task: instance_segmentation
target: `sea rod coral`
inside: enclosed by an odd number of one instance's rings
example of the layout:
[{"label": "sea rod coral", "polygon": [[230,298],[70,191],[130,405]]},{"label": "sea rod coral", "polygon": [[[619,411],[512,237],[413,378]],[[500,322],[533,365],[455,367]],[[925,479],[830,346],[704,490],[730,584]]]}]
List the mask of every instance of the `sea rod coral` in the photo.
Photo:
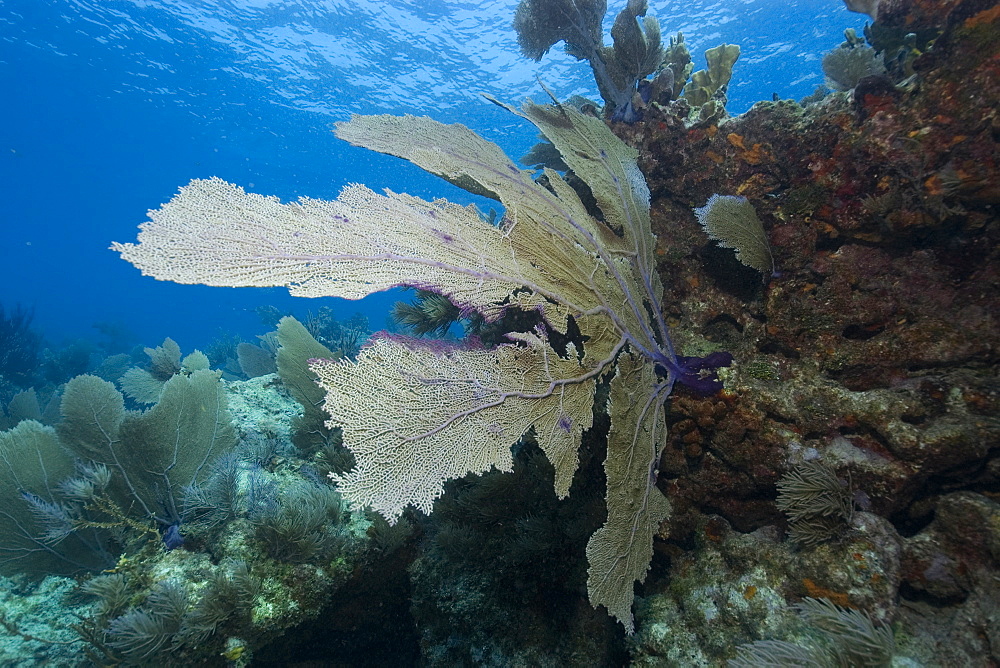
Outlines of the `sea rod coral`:
[{"label": "sea rod coral", "polygon": [[356,459],[356,468],[333,477],[345,499],[355,506],[369,506],[394,523],[408,504],[429,513],[447,480],[492,469],[512,470],[512,445],[529,431],[555,468],[555,494],[566,497],[578,464],[581,435],[593,425],[597,384],[608,381],[607,521],[588,541],[588,595],[593,606],[603,605],[632,632],[633,582],[644,579],[652,553],[652,537],[671,508],[655,484],[666,428],[663,407],[676,381],[708,393],[721,387],[713,371],[730,360],[723,352],[704,359],[679,357],[672,346],[661,304],[663,288],[656,272],[655,241],[649,222],[649,191],[636,163],[637,153],[614,136],[603,122],[567,107],[527,103],[517,113],[536,125],[591,190],[601,214],[599,221],[560,174],[546,168],[544,187],[534,180],[535,172],[518,168],[499,148],[461,125],[443,125],[425,117],[357,116],[336,126],[338,136],[352,143],[403,158],[471,192],[501,201],[506,214],[497,226],[486,221],[477,209],[395,193],[380,195],[361,185],[347,186],[335,202],[303,198],[287,205],[217,179],[194,180],[142,225],[137,244],[115,244],[111,247],[148,275],[163,280],[221,286],[287,286],[294,296],[359,298],[391,287],[407,286],[444,295],[465,313],[477,313],[491,323],[518,309],[537,323],[508,334],[509,342],[490,348],[377,334],[353,360],[314,360],[312,368],[326,392],[324,407]]}]

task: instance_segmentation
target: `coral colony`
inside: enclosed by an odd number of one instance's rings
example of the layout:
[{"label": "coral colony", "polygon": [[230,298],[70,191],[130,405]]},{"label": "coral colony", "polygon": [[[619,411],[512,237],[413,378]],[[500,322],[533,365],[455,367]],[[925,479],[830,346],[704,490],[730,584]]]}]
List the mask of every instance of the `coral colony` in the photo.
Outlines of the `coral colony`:
[{"label": "coral colony", "polygon": [[662,287],[655,269],[655,239],[649,228],[649,192],[635,162],[637,153],[612,134],[603,121],[566,106],[540,106],[528,102],[518,114],[535,124],[592,192],[602,217],[600,221],[559,173],[546,168],[548,188],[536,183],[534,171],[520,169],[495,146],[464,127],[415,117],[359,116],[337,126],[337,135],[357,145],[402,157],[472,192],[498,199],[507,212],[498,226],[488,223],[476,209],[394,193],[379,195],[361,185],[348,186],[336,201],[305,199],[287,205],[215,179],[193,181],[142,226],[138,244],[115,244],[114,248],[146,274],[165,280],[221,286],[288,286],[293,295],[359,297],[396,286],[407,286],[445,296],[460,309],[493,323],[518,310],[531,325],[507,334],[508,342],[490,348],[474,345],[439,345],[399,336],[376,335],[353,360],[314,360],[311,366],[325,390],[329,426],[343,429],[343,441],[356,457],[356,467],[333,477],[345,499],[357,506],[369,506],[395,522],[408,504],[429,513],[445,482],[473,472],[513,468],[511,446],[530,430],[555,469],[555,494],[566,497],[577,465],[581,434],[593,424],[597,383],[611,382],[607,410],[612,423],[606,464],[608,520],[587,544],[590,601],[604,606],[632,631],[633,582],[643,579],[651,557],[652,536],[670,508],[654,481],[665,428],[662,406],[678,381],[706,394],[722,388],[715,371],[732,360],[725,352],[697,359],[676,355],[661,308]]}]

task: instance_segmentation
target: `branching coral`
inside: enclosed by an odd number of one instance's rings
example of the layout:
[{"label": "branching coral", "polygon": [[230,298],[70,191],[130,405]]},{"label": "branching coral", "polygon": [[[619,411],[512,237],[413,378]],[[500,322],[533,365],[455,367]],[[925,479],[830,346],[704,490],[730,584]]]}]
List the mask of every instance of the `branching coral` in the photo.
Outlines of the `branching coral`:
[{"label": "branching coral", "polygon": [[841,532],[849,525],[854,513],[853,491],[849,481],[841,481],[829,465],[818,460],[804,462],[794,468],[781,478],[777,485],[779,492],[776,506],[788,515],[790,523],[790,536],[793,541],[803,545],[812,546],[829,539]]},{"label": "branching coral", "polygon": [[188,596],[182,583],[171,580],[162,583],[151,593],[142,607],[134,608],[112,620],[107,629],[106,644],[132,665],[141,664],[170,646],[181,629],[182,621],[189,605]]},{"label": "branching coral", "polygon": [[41,337],[31,329],[33,311],[19,306],[6,313],[0,303],[0,376],[14,382],[25,384],[37,367]]},{"label": "branching coral", "polygon": [[663,57],[659,24],[654,17],[645,17],[648,7],[647,0],[631,0],[617,16],[611,30],[614,46],[603,46],[602,21],[608,4],[603,0],[521,0],[516,12],[514,22],[522,52],[525,56],[537,61],[557,42],[564,41],[568,54],[589,62],[602,97],[606,103],[606,114],[614,119],[632,122],[639,118],[633,102],[638,82],[657,70]]},{"label": "branching coral", "polygon": [[340,514],[340,498],[337,492],[327,485],[302,482],[283,490],[279,499],[275,498],[273,503],[260,503],[249,518],[255,529],[256,536],[263,546],[266,553],[274,559],[291,562],[304,562],[327,553],[341,542],[342,538],[336,532],[336,524]]},{"label": "branching coral", "polygon": [[818,633],[816,639],[798,643],[784,640],[757,641],[740,647],[736,658],[728,662],[729,668],[759,668],[763,666],[852,666],[876,668],[890,666],[895,649],[895,638],[891,627],[877,624],[864,612],[841,607],[826,599],[807,598],[794,606],[801,619]]},{"label": "branching coral", "polygon": [[249,625],[255,598],[262,592],[261,579],[252,574],[244,560],[224,560],[212,568],[200,585],[191,589],[182,580],[170,579],[143,586],[143,578],[114,573],[96,576],[80,586],[83,593],[97,598],[96,614],[85,619],[74,627],[78,634],[103,656],[97,657],[91,649],[86,650],[96,664],[138,666],[161,665],[193,665],[207,639],[222,628],[244,628]]},{"label": "branching coral", "polygon": [[418,291],[416,299],[412,303],[404,302],[397,302],[394,306],[391,316],[396,323],[418,335],[436,334],[442,336],[446,333],[451,325],[459,320],[462,312],[443,296],[427,291]]}]

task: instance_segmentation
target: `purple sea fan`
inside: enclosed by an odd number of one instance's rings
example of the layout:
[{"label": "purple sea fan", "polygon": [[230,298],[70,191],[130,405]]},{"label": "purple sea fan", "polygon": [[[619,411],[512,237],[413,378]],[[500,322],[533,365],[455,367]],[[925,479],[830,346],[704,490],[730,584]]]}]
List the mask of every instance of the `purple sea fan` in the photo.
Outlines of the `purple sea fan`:
[{"label": "purple sea fan", "polygon": [[336,126],[338,136],[357,145],[401,157],[469,191],[501,201],[506,215],[498,226],[484,220],[477,209],[390,192],[382,196],[358,184],[347,187],[335,202],[303,198],[288,205],[216,179],[193,181],[142,225],[138,244],[113,244],[124,258],[158,279],[226,286],[287,286],[293,295],[357,298],[396,286],[414,287],[447,297],[464,314],[475,312],[492,323],[514,308],[530,312],[541,321],[533,331],[508,333],[509,342],[497,346],[434,344],[386,335],[374,336],[354,359],[312,360],[311,366],[326,394],[327,426],[342,429],[344,445],[354,453],[356,467],[334,477],[343,498],[355,507],[371,507],[394,523],[408,505],[429,513],[448,480],[493,469],[513,470],[512,445],[530,429],[554,469],[555,494],[566,497],[576,470],[582,433],[592,426],[595,392],[599,379],[610,378],[608,410],[611,420],[606,459],[607,521],[587,543],[589,597],[593,606],[603,605],[632,632],[633,583],[644,579],[652,553],[652,538],[671,507],[656,485],[655,469],[667,433],[663,407],[676,381],[709,393],[719,386],[713,370],[729,361],[724,355],[698,360],[676,355],[662,310],[663,288],[656,270],[656,242],[649,225],[649,191],[636,162],[638,153],[614,136],[602,121],[564,106],[541,106],[528,103],[520,110],[504,107],[533,123],[560,152],[567,166],[589,186],[603,219],[598,220],[559,173],[546,169],[546,186],[537,184],[533,170],[521,170],[496,146],[466,128],[417,117],[357,116]]}]

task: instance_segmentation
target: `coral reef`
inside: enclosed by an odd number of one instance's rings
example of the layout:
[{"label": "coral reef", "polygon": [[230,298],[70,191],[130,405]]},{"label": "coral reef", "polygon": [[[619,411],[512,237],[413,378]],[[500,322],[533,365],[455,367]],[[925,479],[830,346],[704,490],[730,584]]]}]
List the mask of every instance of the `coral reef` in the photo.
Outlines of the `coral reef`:
[{"label": "coral reef", "polygon": [[[874,515],[858,512],[853,535],[814,550],[799,550],[783,539],[776,527],[763,527],[751,533],[738,533],[720,516],[705,515],[699,520],[688,548],[671,559],[664,578],[648,586],[646,595],[637,604],[638,633],[628,641],[632,666],[696,665],[719,666],[736,656],[736,647],[764,638],[771,640],[799,640],[804,628],[790,601],[820,597],[837,606],[868,610],[873,623],[881,627],[892,621],[900,575],[901,551],[898,538],[889,522]],[[912,656],[910,648],[903,646],[896,652],[901,656]],[[871,582],[877,573],[879,582]]]},{"label": "coral reef", "polygon": [[910,634],[910,643],[923,657],[935,657],[938,639],[947,639],[949,651],[956,665],[976,665],[988,657],[995,662],[1000,639],[994,619],[1000,603],[1000,589],[997,573],[1000,567],[1000,503],[984,495],[963,491],[944,495],[936,501],[932,523],[903,541],[901,565],[903,579],[899,615],[902,627]]},{"label": "coral reef", "polygon": [[[510,475],[492,471],[450,480],[428,519],[407,511],[396,525],[343,504],[323,476],[345,479],[357,464],[324,422],[309,360],[335,354],[315,339],[339,335],[318,316],[311,328],[278,317],[277,373],[223,385],[239,444],[199,474],[181,503],[184,541],[122,512],[113,529],[133,539],[84,567],[114,571],[87,580],[78,634],[98,662],[230,665],[337,659],[348,665],[547,665],[726,666],[779,658],[898,665],[990,665],[1000,662],[995,614],[1000,604],[1000,380],[1000,310],[998,128],[1000,13],[986,0],[850,2],[879,18],[865,36],[884,55],[885,71],[868,71],[842,90],[802,103],[771,100],[731,120],[678,94],[690,70],[680,38],[667,51],[673,86],[645,104],[641,121],[610,126],[634,148],[651,192],[650,216],[665,319],[677,350],[674,375],[690,381],[665,403],[666,436],[644,479],[671,500],[672,513],[653,527],[651,571],[637,590],[634,636],[587,602],[587,538],[609,518],[604,492],[623,468],[603,465],[613,427],[644,380],[627,361],[627,383],[595,382],[586,404],[600,407],[580,437],[576,475],[561,473],[536,433],[511,436]],[[2,494],[35,523],[35,539],[70,541],[65,509],[109,485],[99,468],[77,469],[67,460],[47,471],[10,456]],[[693,210],[715,193],[730,193],[754,207],[779,271],[765,278],[707,240]],[[54,665],[77,665],[41,639],[72,640],[63,629],[35,627],[40,617],[10,592],[48,592],[61,603],[71,583],[55,578],[32,583],[21,578],[6,585],[4,627],[13,642]],[[1,440],[57,449],[66,430],[37,423],[50,394],[26,392],[8,403],[9,414],[29,417]],[[586,196],[577,180],[550,172],[544,191],[579,195],[581,218],[596,210],[599,187]],[[509,310],[490,323],[490,347],[507,331],[529,342],[542,318],[514,320]],[[431,305],[417,320],[431,329],[469,313],[459,300]],[[595,333],[585,325],[547,332],[554,357]],[[710,359],[722,349],[733,355],[721,392],[693,358]],[[458,344],[406,339],[409,353],[459,360]],[[848,631],[864,642],[852,656],[831,657],[832,645]],[[401,353],[400,346],[364,348],[351,366]],[[423,202],[439,241],[447,242],[442,209]],[[213,371],[176,369],[166,385]],[[45,495],[59,476],[72,481]],[[561,474],[565,495],[551,494]]]},{"label": "coral reef", "polygon": [[[999,18],[975,0],[965,0],[937,10],[901,11],[899,2],[884,2],[870,36],[883,39],[904,27],[936,39],[903,40],[884,73],[870,70],[850,88],[802,105],[789,101],[762,102],[739,118],[725,119],[717,105],[695,112],[689,99],[672,94],[647,103],[641,121],[612,127],[636,149],[651,191],[651,215],[665,307],[678,352],[705,357],[725,348],[736,362],[723,376],[725,391],[706,398],[680,391],[667,405],[667,441],[657,463],[656,484],[672,502],[673,514],[656,530],[652,574],[638,611],[638,636],[630,645],[635,663],[721,663],[736,656],[739,644],[791,638],[801,624],[792,605],[803,598],[825,599],[835,606],[862,610],[878,624],[902,622],[897,655],[927,660],[927,648],[913,640],[913,629],[931,629],[940,642],[959,641],[968,656],[996,651],[956,629],[942,603],[961,602],[976,624],[986,626],[996,581],[977,574],[978,594],[965,574],[997,572],[990,550],[973,550],[931,520],[948,509],[948,494],[986,494],[997,485],[997,311],[996,130],[991,111],[998,92],[993,62]],[[549,519],[519,516],[514,504],[491,531],[448,514],[430,521],[427,553],[413,565],[415,616],[422,628],[422,652],[434,664],[461,657],[475,661],[486,627],[458,619],[490,620],[503,605],[532,610],[542,602],[482,595],[501,586],[481,564],[486,559],[504,559]],[[747,199],[763,226],[779,273],[762,284],[759,274],[706,242],[691,210],[719,191]],[[795,503],[774,503],[779,480],[787,492],[810,487],[803,470],[819,458],[836,471],[814,485],[820,497],[837,502],[835,511],[795,512]],[[499,661],[545,654],[493,630],[487,654]],[[794,541],[780,540],[787,523],[779,504],[795,519],[835,518],[827,527]],[[363,349],[358,364],[419,352],[421,344]],[[494,194],[499,182],[471,184],[431,161],[431,169],[483,194]],[[678,354],[674,372],[695,386],[700,367]],[[538,643],[572,663],[574,659],[540,633],[522,643]],[[580,182],[547,173],[547,186],[562,193]],[[678,38],[668,55],[683,74],[688,70]],[[437,208],[429,218],[443,243],[450,238]],[[449,568],[461,575],[452,589],[437,589]],[[324,466],[343,469],[336,451],[323,450]],[[490,547],[481,559],[464,559],[462,549]],[[468,311],[468,294],[454,290],[452,303]],[[631,403],[614,386],[610,405]],[[458,352],[446,346],[434,353],[458,361]],[[580,577],[578,569],[565,569],[565,586]],[[487,511],[481,498],[464,512]],[[582,647],[585,627],[571,624]],[[581,461],[595,455],[581,448]]]},{"label": "coral reef", "polygon": [[0,635],[0,665],[11,668],[35,668],[41,665],[54,668],[82,668],[90,664],[81,648],[83,644],[78,634],[72,627],[72,621],[95,614],[97,606],[79,595],[78,585],[73,579],[55,576],[49,576],[38,582],[27,582],[20,578],[0,578]]},{"label": "coral reef", "polygon": [[[704,399],[676,397],[669,407],[670,441],[661,458],[661,484],[676,508],[656,549],[675,558],[668,574],[646,584],[646,591],[668,588],[678,596],[656,616],[640,605],[639,634],[657,628],[665,640],[707,651],[694,623],[675,618],[690,604],[681,602],[680,564],[690,563],[692,544],[711,538],[712,517],[721,516],[739,532],[786,526],[772,501],[781,476],[819,458],[834,466],[842,483],[839,505],[869,511],[837,512],[840,529],[800,546],[796,559],[837,555],[821,566],[790,571],[761,555],[758,566],[781,584],[769,590],[780,604],[806,596],[828,599],[902,625],[900,653],[926,665],[938,665],[929,640],[956,648],[956,666],[997,662],[999,645],[987,631],[998,591],[996,554],[985,537],[997,486],[1000,427],[998,259],[998,148],[994,109],[1000,93],[995,63],[1000,34],[1000,16],[982,1],[935,4],[882,2],[872,36],[900,30],[938,38],[905,55],[912,73],[894,65],[882,74],[862,77],[851,92],[837,92],[802,106],[790,101],[761,102],[744,115],[723,122],[695,121],[670,105],[653,105],[641,123],[615,128],[642,152],[640,164],[649,181],[667,303],[674,303],[680,349],[699,344],[703,336],[735,354],[723,395]],[[732,259],[701,242],[690,209],[718,191],[745,196],[764,223],[781,274],[764,285]],[[783,618],[777,606],[703,659],[710,665],[734,656],[732,642],[752,628],[747,640],[784,638],[772,624]],[[643,660],[648,648],[634,654],[641,665],[671,665],[666,648]],[[859,541],[860,523],[878,520],[881,539]],[[719,571],[712,579],[735,592],[739,574]],[[886,559],[843,545],[884,544]],[[845,570],[863,565],[868,576],[850,581]],[[954,615],[966,613],[970,625],[959,629]],[[959,505],[965,508],[962,521],[948,520]]]},{"label": "coral reef", "polygon": [[[81,666],[86,665],[247,665],[292,627],[305,627],[325,610],[333,614],[355,603],[350,588],[365,587],[380,609],[356,616],[379,628],[398,628],[402,638],[409,634],[408,615],[399,611],[400,576],[387,575],[375,564],[405,572],[393,555],[401,552],[414,528],[406,522],[389,530],[342,506],[340,495],[320,474],[332,459],[339,472],[353,465],[339,447],[339,433],[320,435],[325,449],[316,454],[313,432],[323,421],[312,413],[321,392],[307,372],[311,354],[333,355],[292,318],[282,318],[275,342],[280,373],[226,383],[199,352],[184,357],[172,339],[145,351],[149,368],[132,370],[149,383],[152,406],[143,411],[126,410],[127,399],[108,381],[89,375],[74,377],[62,390],[51,426],[38,421],[42,413],[35,390],[21,392],[8,406],[10,414],[27,416],[0,436],[0,559],[9,578],[0,578],[4,609],[0,661],[5,665]],[[348,628],[340,630],[343,657],[378,655],[377,646]],[[99,363],[121,379],[129,359]],[[396,656],[416,652],[415,636]],[[292,441],[311,446],[298,451]]]},{"label": "coral reef", "polygon": [[5,572],[72,573],[109,566],[115,550],[137,549],[135,543],[162,536],[167,547],[178,547],[183,541],[179,528],[183,520],[182,504],[185,492],[204,478],[212,462],[236,443],[224,395],[215,372],[200,369],[189,376],[177,375],[165,384],[158,403],[143,414],[125,411],[124,398],[113,385],[94,376],[77,376],[65,386],[61,406],[62,418],[54,429],[29,419],[0,434],[0,492],[6,503],[0,518],[0,561]]}]

